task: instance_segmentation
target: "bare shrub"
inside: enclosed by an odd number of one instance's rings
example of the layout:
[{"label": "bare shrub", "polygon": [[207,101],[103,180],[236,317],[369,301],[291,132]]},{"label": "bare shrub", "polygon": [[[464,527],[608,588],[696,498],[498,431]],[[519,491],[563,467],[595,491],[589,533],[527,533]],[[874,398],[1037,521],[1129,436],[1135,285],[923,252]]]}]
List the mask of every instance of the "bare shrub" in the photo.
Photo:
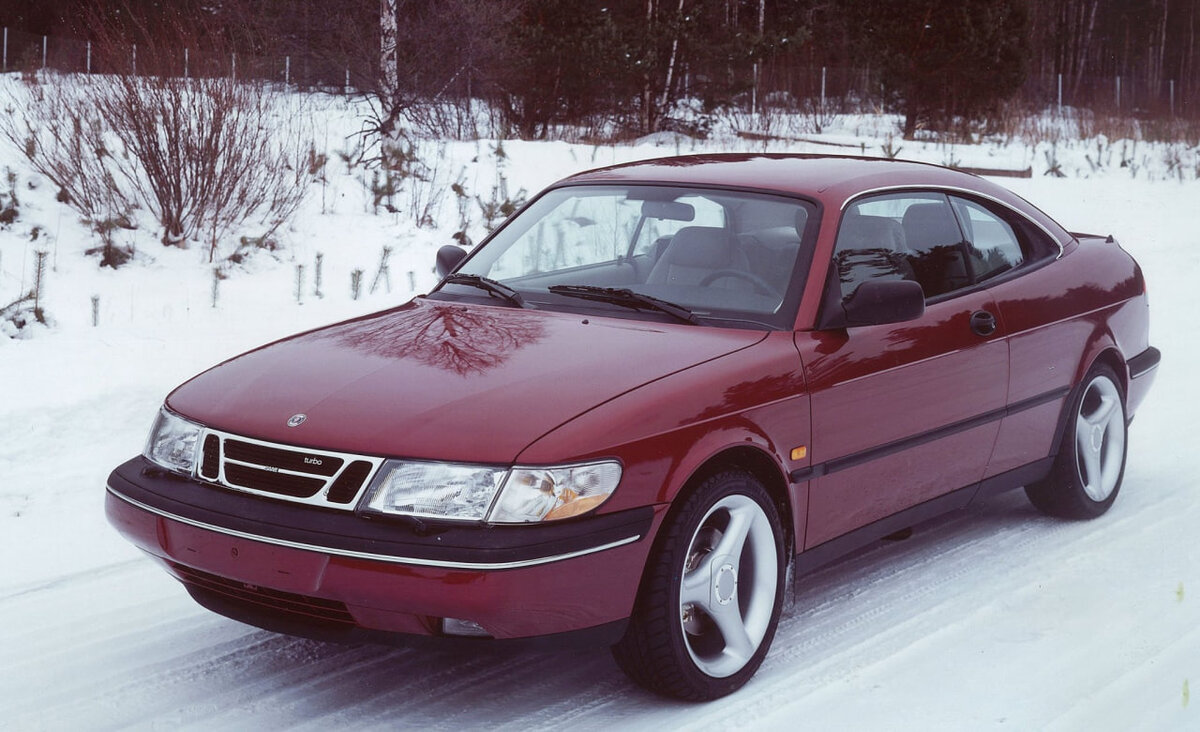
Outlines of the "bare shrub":
[{"label": "bare shrub", "polygon": [[100,78],[91,88],[92,103],[123,143],[129,156],[113,157],[114,169],[156,215],[163,228],[163,244],[180,244],[187,239],[206,238],[213,256],[221,237],[234,226],[257,216],[271,232],[296,211],[309,182],[306,140],[276,112],[281,101],[265,87],[212,77],[192,80],[162,77],[143,78],[126,75]]},{"label": "bare shrub", "polygon": [[[113,153],[124,155],[122,143],[112,135],[109,126],[91,100],[85,85],[72,82],[54,72],[43,72],[24,84],[8,86],[9,96],[0,119],[0,137],[4,137],[26,156],[37,171],[60,187],[58,199],[72,205],[93,228],[104,222],[128,217],[134,205],[135,197],[118,179]],[[114,249],[111,237],[99,231],[104,241],[101,264],[116,267],[126,259],[127,255]]]},{"label": "bare shrub", "polygon": [[499,131],[499,122],[493,110],[482,101],[464,98],[449,101],[415,102],[405,108],[400,114],[408,129],[418,136],[430,139],[445,139],[468,140],[497,135]]},{"label": "bare shrub", "polygon": [[[263,84],[236,82],[228,72],[182,78],[174,67],[187,36],[182,29],[168,28],[138,40],[138,74],[124,73],[84,76],[39,72],[35,82],[13,89],[0,125],[0,133],[27,155],[37,170],[63,189],[69,202],[91,223],[110,250],[109,223],[128,218],[132,209],[143,204],[161,224],[163,244],[185,246],[188,240],[205,240],[212,261],[223,237],[238,225],[253,224],[263,227],[262,236],[268,236],[297,210],[311,181],[310,136],[303,105]],[[99,63],[112,70],[127,65],[129,48],[100,27],[96,46]]]},{"label": "bare shrub", "polygon": [[[382,151],[380,168],[372,170],[369,186],[365,178],[360,178],[372,195],[371,210],[377,214],[381,206],[390,213],[407,215],[417,228],[430,228],[437,225],[446,196],[452,185],[444,168],[446,144],[440,143],[432,149],[419,150],[418,145],[400,136],[381,146]],[[424,162],[421,152],[432,158],[432,163]],[[395,205],[397,196],[404,196],[399,208]]]},{"label": "bare shrub", "polygon": [[0,227],[6,227],[14,223],[18,216],[19,202],[16,192],[16,185],[17,177],[16,172],[5,166],[5,176],[9,191],[6,195],[0,188]]}]

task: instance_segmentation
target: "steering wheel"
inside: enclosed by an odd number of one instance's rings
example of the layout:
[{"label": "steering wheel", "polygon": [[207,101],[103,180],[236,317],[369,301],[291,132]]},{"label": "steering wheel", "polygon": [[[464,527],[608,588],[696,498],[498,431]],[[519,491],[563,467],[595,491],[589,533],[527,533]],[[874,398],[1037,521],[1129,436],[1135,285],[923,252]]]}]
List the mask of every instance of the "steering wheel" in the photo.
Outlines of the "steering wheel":
[{"label": "steering wheel", "polygon": [[731,269],[721,269],[708,274],[699,282],[699,286],[706,286],[719,279],[728,277],[744,281],[752,285],[755,292],[761,295],[778,299],[782,299],[781,294],[762,278],[752,273],[741,270]]}]

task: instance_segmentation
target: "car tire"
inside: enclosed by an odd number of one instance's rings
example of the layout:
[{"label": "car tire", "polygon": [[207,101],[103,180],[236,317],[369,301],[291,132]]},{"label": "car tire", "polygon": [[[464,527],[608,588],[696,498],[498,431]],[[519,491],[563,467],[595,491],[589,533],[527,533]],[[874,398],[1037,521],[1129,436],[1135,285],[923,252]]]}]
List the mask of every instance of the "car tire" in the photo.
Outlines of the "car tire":
[{"label": "car tire", "polygon": [[1104,514],[1115,501],[1122,482],[1127,452],[1127,421],[1121,381],[1111,367],[1105,364],[1095,364],[1073,396],[1059,452],[1050,474],[1046,479],[1026,487],[1026,492],[1033,505],[1045,514],[1068,519],[1092,519]]},{"label": "car tire", "polygon": [[785,582],[784,543],[779,513],[764,487],[754,476],[739,469],[713,474],[691,492],[663,527],[645,574],[627,633],[612,650],[617,663],[635,682],[656,693],[685,700],[704,701],[724,696],[740,688],[756,671],[770,647],[780,616]]}]

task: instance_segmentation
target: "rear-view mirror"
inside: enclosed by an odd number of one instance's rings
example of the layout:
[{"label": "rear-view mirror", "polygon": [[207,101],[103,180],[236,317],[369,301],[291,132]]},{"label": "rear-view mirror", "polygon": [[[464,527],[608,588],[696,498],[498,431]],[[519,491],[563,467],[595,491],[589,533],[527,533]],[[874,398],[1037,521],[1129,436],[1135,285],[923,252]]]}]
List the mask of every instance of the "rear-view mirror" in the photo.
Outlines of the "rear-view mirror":
[{"label": "rear-view mirror", "polygon": [[664,220],[671,220],[685,222],[692,222],[695,217],[695,208],[690,204],[680,202],[647,200],[642,202],[642,217]]}]

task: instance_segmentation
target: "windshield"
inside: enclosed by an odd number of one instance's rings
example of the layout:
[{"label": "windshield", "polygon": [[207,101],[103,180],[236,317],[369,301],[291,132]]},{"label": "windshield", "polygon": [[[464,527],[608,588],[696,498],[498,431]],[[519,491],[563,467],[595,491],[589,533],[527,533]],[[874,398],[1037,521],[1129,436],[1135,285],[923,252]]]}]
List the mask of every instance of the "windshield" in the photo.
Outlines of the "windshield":
[{"label": "windshield", "polygon": [[[600,311],[617,316],[661,319],[667,316],[661,308],[647,306],[646,300],[655,299],[689,310],[699,322],[738,327],[791,328],[815,234],[815,204],[779,196],[719,190],[665,186],[586,186],[565,187],[548,191],[503,228],[465,262],[458,272],[488,278],[515,290],[531,307]],[[460,282],[446,284],[440,293],[457,297],[481,296]]]}]

